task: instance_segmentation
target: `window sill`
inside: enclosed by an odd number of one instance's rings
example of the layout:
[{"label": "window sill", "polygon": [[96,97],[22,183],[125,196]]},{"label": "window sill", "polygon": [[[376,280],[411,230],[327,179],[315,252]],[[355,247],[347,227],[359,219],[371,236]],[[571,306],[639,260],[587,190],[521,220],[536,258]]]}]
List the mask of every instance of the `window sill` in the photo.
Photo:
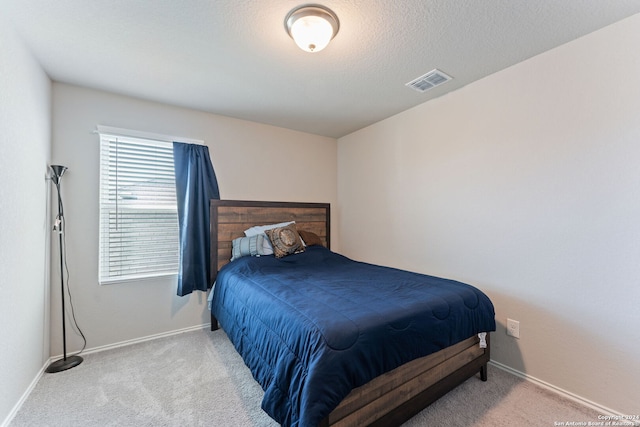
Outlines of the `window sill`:
[{"label": "window sill", "polygon": [[147,282],[154,280],[162,279],[166,278],[169,279],[173,279],[177,281],[178,273],[168,273],[166,274],[149,275],[139,276],[129,276],[121,278],[99,280],[99,285],[103,286],[104,285],[124,284],[128,283]]}]

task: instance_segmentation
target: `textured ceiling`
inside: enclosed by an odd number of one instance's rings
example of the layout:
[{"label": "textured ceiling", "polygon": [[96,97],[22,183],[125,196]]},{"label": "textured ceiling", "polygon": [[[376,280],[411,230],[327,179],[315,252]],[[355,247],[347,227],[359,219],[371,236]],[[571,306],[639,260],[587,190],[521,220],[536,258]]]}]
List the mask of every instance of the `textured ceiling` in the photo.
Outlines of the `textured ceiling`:
[{"label": "textured ceiling", "polygon": [[[640,0],[320,0],[340,17],[340,32],[325,50],[312,54],[300,51],[285,32],[283,21],[289,10],[306,2],[297,0],[0,0],[0,14],[10,21],[53,81],[64,82],[332,137],[340,137],[598,29],[639,12]],[[406,83],[437,67],[455,79],[422,94],[405,87]]]}]

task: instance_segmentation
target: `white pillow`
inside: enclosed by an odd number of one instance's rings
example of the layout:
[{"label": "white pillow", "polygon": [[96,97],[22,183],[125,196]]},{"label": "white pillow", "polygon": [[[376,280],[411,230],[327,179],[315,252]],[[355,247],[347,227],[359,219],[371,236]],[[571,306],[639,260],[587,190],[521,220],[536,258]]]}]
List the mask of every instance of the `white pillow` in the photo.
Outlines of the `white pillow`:
[{"label": "white pillow", "polygon": [[296,222],[294,221],[290,221],[288,222],[284,222],[276,224],[265,225],[259,226],[254,226],[244,231],[245,236],[249,237],[260,234],[265,234],[264,231],[270,229],[287,226]]}]

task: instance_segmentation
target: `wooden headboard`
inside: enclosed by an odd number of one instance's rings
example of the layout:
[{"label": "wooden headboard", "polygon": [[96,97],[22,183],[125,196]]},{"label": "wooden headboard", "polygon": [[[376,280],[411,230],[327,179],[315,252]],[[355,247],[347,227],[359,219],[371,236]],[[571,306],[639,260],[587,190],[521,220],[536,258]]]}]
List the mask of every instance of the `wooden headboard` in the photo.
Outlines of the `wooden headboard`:
[{"label": "wooden headboard", "polygon": [[330,248],[330,203],[324,203],[248,201],[228,200],[210,200],[210,230],[211,252],[210,256],[211,276],[210,284],[214,282],[218,271],[221,267],[230,261],[232,250],[232,243],[233,239],[244,236],[244,230],[257,225],[263,225],[295,220],[297,229],[311,231],[319,236],[327,248]]}]

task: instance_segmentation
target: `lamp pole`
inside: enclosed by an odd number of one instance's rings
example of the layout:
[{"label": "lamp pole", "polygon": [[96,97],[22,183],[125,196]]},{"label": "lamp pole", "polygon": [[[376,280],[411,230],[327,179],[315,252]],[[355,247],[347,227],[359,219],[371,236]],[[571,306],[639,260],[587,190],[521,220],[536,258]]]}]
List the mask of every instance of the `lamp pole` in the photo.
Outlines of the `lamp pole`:
[{"label": "lamp pole", "polygon": [[62,319],[63,351],[63,358],[53,362],[46,368],[46,372],[53,373],[63,371],[74,367],[78,365],[84,360],[78,355],[67,356],[66,343],[65,301],[64,282],[64,254],[63,250],[64,246],[63,238],[64,226],[64,218],[63,205],[60,190],[60,182],[63,175],[67,169],[65,166],[55,165],[50,166],[52,174],[52,180],[56,187],[58,199],[58,214],[53,229],[58,232],[59,240],[59,248],[60,270]]}]

